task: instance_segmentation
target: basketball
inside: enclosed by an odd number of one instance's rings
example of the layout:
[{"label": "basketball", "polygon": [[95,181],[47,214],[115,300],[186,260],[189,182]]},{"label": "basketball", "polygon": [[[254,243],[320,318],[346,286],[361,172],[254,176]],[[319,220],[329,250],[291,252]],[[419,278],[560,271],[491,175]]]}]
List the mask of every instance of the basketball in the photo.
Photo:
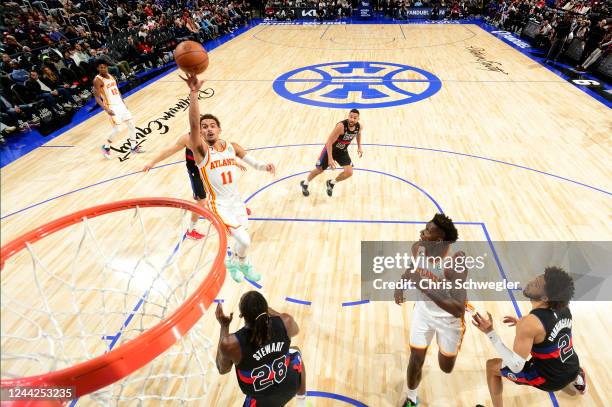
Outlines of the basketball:
[{"label": "basketball", "polygon": [[175,47],[174,56],[175,60],[180,69],[187,73],[198,74],[202,73],[207,69],[209,61],[207,53],[202,45],[194,41],[183,41]]}]

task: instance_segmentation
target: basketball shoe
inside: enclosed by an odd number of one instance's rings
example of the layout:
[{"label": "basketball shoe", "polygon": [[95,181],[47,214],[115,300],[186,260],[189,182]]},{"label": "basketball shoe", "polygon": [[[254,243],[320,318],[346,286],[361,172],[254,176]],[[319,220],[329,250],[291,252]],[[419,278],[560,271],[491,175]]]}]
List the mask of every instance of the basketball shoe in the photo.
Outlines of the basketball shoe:
[{"label": "basketball shoe", "polygon": [[247,261],[243,262],[239,262],[238,266],[240,271],[244,276],[248,280],[256,282],[260,280],[261,279],[261,275],[260,274],[255,272],[252,265],[248,262]]},{"label": "basketball shoe", "polygon": [[234,256],[233,256],[226,258],[225,263],[226,269],[230,274],[232,278],[235,282],[239,283],[243,281],[243,275],[239,267],[238,261],[236,260]]},{"label": "basketball shoe", "polygon": [[586,383],[586,375],[583,369],[579,367],[579,372],[577,377],[575,381],[573,383],[573,387],[582,395],[586,393],[587,384]]},{"label": "basketball shoe", "polygon": [[407,397],[403,403],[402,402],[402,407],[416,407],[418,404],[418,400],[417,402],[413,401]]},{"label": "basketball shoe", "polygon": [[186,237],[189,239],[194,240],[199,240],[205,237],[206,236],[200,233],[194,228],[195,229],[190,230],[186,233]]},{"label": "basketball shoe", "polygon": [[309,197],[308,185],[305,184],[304,181],[301,181],[300,183],[302,190],[302,194],[307,197],[308,195]]},{"label": "basketball shoe", "polygon": [[326,185],[327,195],[331,197],[333,192],[334,184],[332,184],[331,180],[327,180],[326,183]]},{"label": "basketball shoe", "polygon": [[102,147],[102,151],[104,158],[108,159],[109,160],[112,158],[110,152],[110,147],[106,145],[103,145]]}]

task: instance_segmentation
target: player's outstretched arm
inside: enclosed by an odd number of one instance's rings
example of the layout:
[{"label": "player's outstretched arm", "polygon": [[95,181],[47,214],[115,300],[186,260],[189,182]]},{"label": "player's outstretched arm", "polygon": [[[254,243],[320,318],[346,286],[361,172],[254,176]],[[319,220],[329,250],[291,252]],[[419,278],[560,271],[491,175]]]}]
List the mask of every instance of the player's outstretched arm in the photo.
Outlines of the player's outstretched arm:
[{"label": "player's outstretched arm", "polygon": [[502,358],[502,366],[508,367],[513,373],[518,373],[523,369],[524,365],[528,358],[536,336],[540,333],[545,330],[536,316],[529,315],[519,321],[516,328],[516,334],[513,347],[511,351],[502,341],[493,328],[493,324],[491,314],[487,313],[488,317],[481,316],[479,313],[474,314],[472,323],[490,339],[494,347]]},{"label": "player's outstretched arm", "polygon": [[168,158],[184,148],[186,144],[185,142],[189,135],[183,135],[177,139],[176,143],[164,149],[154,158],[148,163],[144,166],[143,171],[147,172],[151,169],[158,163]]},{"label": "player's outstretched arm", "polygon": [[265,171],[269,172],[273,175],[275,175],[275,168],[274,164],[270,163],[267,164],[261,163],[249,154],[246,151],[243,147],[236,143],[231,143],[234,148],[236,152],[236,156],[249,165],[255,169],[261,171]]},{"label": "player's outstretched arm", "polygon": [[202,140],[200,134],[200,113],[198,97],[199,96],[199,92],[205,80],[199,80],[196,75],[187,72],[186,77],[179,75],[179,77],[185,81],[190,90],[189,121],[190,126],[189,141],[189,146],[196,156],[197,162],[199,162],[204,159],[205,150],[202,147]]},{"label": "player's outstretched arm", "polygon": [[216,365],[220,374],[225,374],[230,372],[233,364],[239,362],[241,356],[240,353],[239,345],[235,336],[229,334],[229,325],[233,318],[233,312],[228,317],[224,314],[221,303],[218,303],[215,313],[216,318],[221,326],[218,346],[216,358]]}]

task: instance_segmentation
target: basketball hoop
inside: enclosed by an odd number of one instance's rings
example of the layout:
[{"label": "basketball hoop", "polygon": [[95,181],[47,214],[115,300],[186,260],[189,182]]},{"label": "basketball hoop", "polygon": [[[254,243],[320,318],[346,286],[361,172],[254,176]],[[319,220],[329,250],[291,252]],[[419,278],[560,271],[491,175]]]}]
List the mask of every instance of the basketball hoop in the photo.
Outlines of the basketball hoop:
[{"label": "basketball hoop", "polygon": [[[113,400],[147,399],[176,400],[175,391],[168,395],[156,391],[146,395],[144,388],[154,382],[159,387],[177,387],[176,380],[200,379],[214,360],[211,355],[212,343],[199,329],[193,329],[217,295],[225,279],[224,259],[227,243],[225,228],[211,212],[187,201],[167,198],[140,198],[100,205],[67,215],[28,232],[0,248],[2,278],[2,389],[21,387],[72,387],[76,398],[95,392],[89,397],[105,404]],[[203,218],[205,238],[195,243],[186,243],[185,234],[191,212]],[[23,406],[43,405],[37,401],[19,401],[12,404]],[[125,394],[130,387],[144,390],[132,396]],[[146,370],[134,379],[129,375],[147,365]],[[28,279],[27,266],[31,262],[34,278]],[[207,250],[214,235],[218,236],[211,250]],[[135,231],[141,232],[142,241],[134,237]],[[42,244],[53,236],[59,241]],[[44,405],[60,405],[66,402],[48,402]],[[103,389],[121,380],[120,384]],[[206,275],[202,270],[205,266],[209,271]]]}]

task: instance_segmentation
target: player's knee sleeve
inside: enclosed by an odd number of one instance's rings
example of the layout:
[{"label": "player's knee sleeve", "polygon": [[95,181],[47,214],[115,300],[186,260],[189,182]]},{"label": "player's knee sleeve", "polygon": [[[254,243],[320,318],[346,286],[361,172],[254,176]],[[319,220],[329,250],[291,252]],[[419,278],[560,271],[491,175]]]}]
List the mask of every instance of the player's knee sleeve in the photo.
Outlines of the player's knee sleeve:
[{"label": "player's knee sleeve", "polygon": [[120,130],[120,126],[118,125],[114,125],[112,128],[111,134],[108,136],[108,140],[112,142],[119,132]]},{"label": "player's knee sleeve", "polygon": [[232,231],[232,235],[235,240],[235,253],[240,257],[246,257],[246,253],[251,243],[250,237],[247,232],[245,228],[241,226],[241,227],[237,228]]}]

